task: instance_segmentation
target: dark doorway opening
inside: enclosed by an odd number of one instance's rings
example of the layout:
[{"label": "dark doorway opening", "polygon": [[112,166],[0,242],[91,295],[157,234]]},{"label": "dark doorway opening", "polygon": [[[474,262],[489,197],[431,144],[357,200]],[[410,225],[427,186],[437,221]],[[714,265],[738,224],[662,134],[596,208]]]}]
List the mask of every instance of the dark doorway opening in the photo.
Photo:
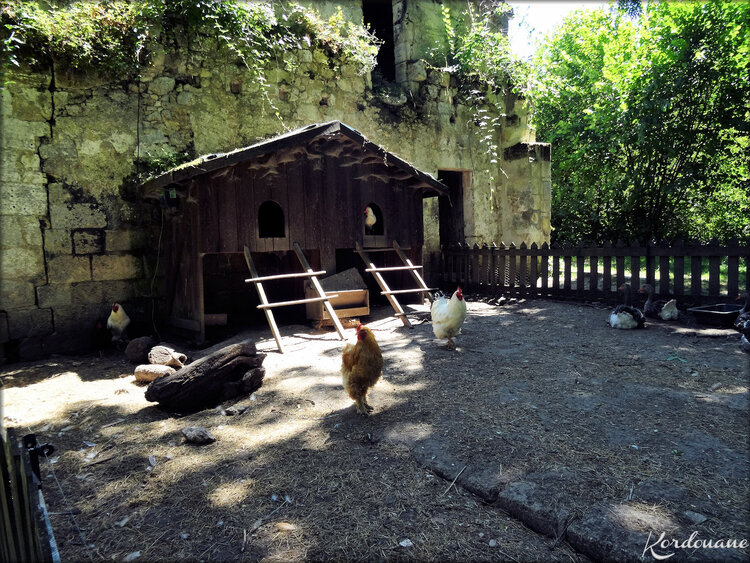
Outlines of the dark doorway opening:
[{"label": "dark doorway opening", "polygon": [[280,205],[274,201],[268,200],[261,204],[258,213],[259,238],[285,238],[285,224],[284,213]]},{"label": "dark doorway opening", "polygon": [[438,170],[438,179],[443,183],[450,188],[450,198],[444,197],[439,197],[439,234],[441,247],[465,241],[464,230],[463,197],[463,193],[464,173],[460,171]]},{"label": "dark doorway opening", "polygon": [[363,0],[362,5],[364,21],[377,38],[382,41],[377,57],[377,67],[372,71],[374,83],[378,77],[387,82],[393,82],[395,78],[395,45],[393,29],[393,13],[391,0]]}]

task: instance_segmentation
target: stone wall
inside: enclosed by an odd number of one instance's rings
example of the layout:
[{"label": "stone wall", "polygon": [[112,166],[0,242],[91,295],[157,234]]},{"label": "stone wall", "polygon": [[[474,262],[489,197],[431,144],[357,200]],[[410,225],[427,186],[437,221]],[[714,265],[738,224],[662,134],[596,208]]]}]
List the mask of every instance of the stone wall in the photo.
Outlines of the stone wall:
[{"label": "stone wall", "polygon": [[[151,288],[160,289],[155,278],[160,212],[140,202],[135,177],[143,162],[183,151],[194,156],[246,146],[262,138],[311,123],[337,119],[357,129],[374,142],[435,176],[439,169],[472,171],[464,193],[465,234],[468,242],[540,242],[549,241],[550,189],[549,146],[535,144],[522,100],[503,99],[504,126],[496,136],[503,153],[498,164],[493,164],[475,122],[476,110],[461,96],[455,76],[408,58],[408,86],[399,94],[373,92],[369,75],[359,75],[355,67],[330,60],[324,51],[313,48],[290,52],[266,71],[270,86],[266,88],[210,42],[184,47],[179,55],[160,51],[137,81],[107,82],[100,77],[54,69],[43,72],[19,71],[10,76],[13,82],[2,92],[0,146],[0,344],[5,357],[29,359],[53,352],[77,351],[89,347],[89,332],[98,317],[107,317],[112,301],[124,302],[128,311],[149,319]],[[436,200],[425,200],[425,254],[439,249]]]}]

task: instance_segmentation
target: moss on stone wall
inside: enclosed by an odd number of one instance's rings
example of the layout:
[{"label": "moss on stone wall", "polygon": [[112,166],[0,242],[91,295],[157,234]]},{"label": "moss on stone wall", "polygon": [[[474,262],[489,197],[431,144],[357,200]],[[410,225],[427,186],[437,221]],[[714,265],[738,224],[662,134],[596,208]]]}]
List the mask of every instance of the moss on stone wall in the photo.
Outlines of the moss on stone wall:
[{"label": "moss on stone wall", "polygon": [[[2,164],[0,176],[0,340],[24,358],[51,351],[80,349],[88,346],[88,329],[100,315],[105,317],[113,300],[124,302],[129,312],[147,315],[155,269],[161,213],[137,200],[137,185],[145,175],[198,155],[232,150],[304,124],[339,119],[365,134],[369,139],[435,176],[439,169],[472,171],[464,196],[465,233],[469,242],[545,242],[549,234],[549,161],[493,159],[475,117],[480,109],[501,120],[492,140],[501,148],[533,141],[533,131],[527,126],[524,105],[511,96],[500,98],[502,112],[462,89],[454,74],[413,61],[408,84],[385,91],[373,91],[370,76],[356,60],[334,57],[330,48],[306,42],[263,64],[264,81],[209,39],[180,46],[153,46],[149,63],[134,78],[111,77],[58,64],[35,70],[23,63],[11,73],[0,104]],[[438,250],[437,206],[427,201],[425,251]]]}]

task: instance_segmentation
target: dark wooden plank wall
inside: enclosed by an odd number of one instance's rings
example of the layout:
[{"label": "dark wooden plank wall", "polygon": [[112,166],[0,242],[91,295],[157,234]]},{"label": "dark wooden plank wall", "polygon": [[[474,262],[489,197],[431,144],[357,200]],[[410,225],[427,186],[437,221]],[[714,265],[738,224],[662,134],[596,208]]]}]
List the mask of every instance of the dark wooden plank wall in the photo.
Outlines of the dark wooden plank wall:
[{"label": "dark wooden plank wall", "polygon": [[[391,240],[397,240],[404,246],[421,246],[423,239],[422,226],[421,191],[402,187],[395,180],[388,183],[369,176],[373,166],[341,166],[338,158],[324,157],[317,164],[303,159],[283,165],[279,174],[270,175],[239,165],[230,173],[210,179],[204,179],[190,192],[196,200],[201,230],[200,253],[242,252],[242,247],[247,243],[253,252],[269,252],[290,251],[295,240],[304,248],[319,248],[324,256],[333,256],[336,248],[353,248],[356,240],[367,246],[387,246]],[[285,213],[285,238],[259,238],[257,212],[260,205],[268,199],[277,202]],[[364,208],[371,202],[377,204],[383,214],[385,232],[382,237],[364,237]],[[190,208],[191,201],[183,204]]]},{"label": "dark wooden plank wall", "polygon": [[[397,180],[383,181],[373,176],[374,165],[343,166],[340,158],[323,156],[318,159],[298,159],[280,166],[278,175],[252,169],[248,164],[240,164],[222,174],[193,180],[187,188],[188,196],[180,201],[180,213],[173,218],[167,236],[166,278],[169,317],[181,320],[184,328],[203,326],[203,258],[206,254],[241,253],[246,243],[254,253],[275,252],[291,252],[293,242],[297,241],[309,256],[315,254],[317,267],[332,273],[336,271],[336,249],[353,249],[356,240],[366,247],[390,245],[396,239],[415,263],[421,263],[421,248],[423,241],[421,190],[403,187]],[[286,238],[260,238],[258,231],[258,208],[266,200],[276,201],[284,211]],[[371,202],[379,206],[383,214],[385,231],[383,236],[371,237],[364,234],[364,209]],[[405,274],[397,273],[392,275],[395,286],[411,286]],[[401,265],[397,257],[384,253],[385,266]],[[296,256],[291,264],[282,257],[280,263],[297,272]]]}]

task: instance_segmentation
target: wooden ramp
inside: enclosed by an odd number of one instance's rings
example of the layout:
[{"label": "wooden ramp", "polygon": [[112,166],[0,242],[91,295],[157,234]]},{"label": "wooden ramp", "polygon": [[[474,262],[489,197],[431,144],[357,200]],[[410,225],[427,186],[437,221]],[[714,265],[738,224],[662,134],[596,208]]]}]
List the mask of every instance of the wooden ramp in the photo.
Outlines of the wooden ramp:
[{"label": "wooden ramp", "polygon": [[[391,247],[369,248],[363,248],[356,242],[355,249],[366,265],[365,272],[371,272],[381,289],[381,294],[386,296],[395,312],[395,316],[399,317],[405,326],[413,328],[396,296],[400,294],[420,293],[423,303],[431,291],[435,292],[436,288],[429,288],[418,271],[424,266],[413,264],[403,251],[395,239]],[[408,271],[416,283],[418,287],[392,290],[388,285],[383,277],[383,272],[393,272],[396,271]],[[377,267],[369,256],[370,252],[396,252],[404,265],[392,267]]]},{"label": "wooden ramp", "polygon": [[[298,243],[294,242],[294,249],[304,271],[295,273],[266,276],[259,276],[251,256],[250,249],[244,245],[244,255],[252,277],[244,281],[248,283],[254,283],[261,303],[258,308],[263,309],[279,350],[284,353],[281,337],[273,314],[272,309],[278,307],[296,305],[315,302],[321,302],[330,316],[341,340],[345,339],[342,325],[329,300],[338,295],[326,295],[317,277],[327,273],[323,271],[313,271]],[[319,296],[301,299],[269,303],[263,286],[263,282],[301,277],[310,278],[312,287]]]}]

